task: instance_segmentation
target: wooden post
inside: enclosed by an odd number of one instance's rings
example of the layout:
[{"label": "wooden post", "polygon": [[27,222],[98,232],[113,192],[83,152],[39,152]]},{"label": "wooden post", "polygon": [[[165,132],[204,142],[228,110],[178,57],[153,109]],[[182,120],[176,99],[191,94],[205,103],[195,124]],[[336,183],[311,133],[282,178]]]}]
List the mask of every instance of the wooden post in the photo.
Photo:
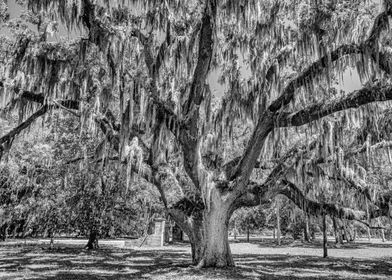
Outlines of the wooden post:
[{"label": "wooden post", "polygon": [[280,199],[278,198],[276,202],[276,207],[277,229],[277,243],[280,247],[281,243],[281,236],[280,219]]},{"label": "wooden post", "polygon": [[326,214],[327,213],[323,212],[322,220],[323,226],[323,256],[325,259],[328,255],[327,248],[327,237],[326,220]]}]

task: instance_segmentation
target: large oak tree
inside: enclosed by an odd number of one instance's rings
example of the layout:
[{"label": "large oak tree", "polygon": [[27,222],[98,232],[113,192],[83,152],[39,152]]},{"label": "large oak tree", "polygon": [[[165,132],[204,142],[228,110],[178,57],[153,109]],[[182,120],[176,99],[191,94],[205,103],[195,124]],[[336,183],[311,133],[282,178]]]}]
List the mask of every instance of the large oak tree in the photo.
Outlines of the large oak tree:
[{"label": "large oak tree", "polygon": [[[0,138],[0,155],[9,149],[14,138],[38,118],[58,109],[70,111],[80,119],[83,129],[99,130],[104,137],[93,160],[108,160],[108,153],[125,166],[128,176],[138,175],[158,188],[167,212],[187,234],[191,240],[193,262],[201,267],[225,267],[234,265],[228,241],[228,221],[237,208],[267,203],[276,195],[285,195],[306,212],[316,215],[328,214],[334,217],[365,221],[378,216],[389,215],[390,192],[384,190],[377,198],[367,195],[369,188],[350,170],[350,158],[368,150],[372,144],[380,148],[389,147],[386,136],[380,139],[381,143],[370,142],[370,136],[347,145],[343,127],[350,128],[355,122],[366,123],[374,113],[382,117],[384,105],[373,105],[392,99],[392,87],[389,82],[391,72],[388,25],[392,11],[391,0],[385,0],[381,5],[373,1],[296,1],[274,0],[269,1],[199,0],[195,1],[163,0],[132,0],[128,1],[68,0],[26,1],[28,10],[23,19],[38,26],[37,32],[22,32],[14,22],[9,24],[14,31],[16,41],[4,56],[1,77],[2,96],[6,101],[3,110],[19,109],[22,123]],[[326,200],[320,201],[307,189],[318,190],[339,179],[364,197],[370,205],[365,209],[359,204],[347,203],[348,196],[333,202]],[[348,93],[335,90],[336,82],[349,69],[356,69],[364,87]],[[77,37],[72,40],[49,40],[58,23]],[[179,194],[169,199],[165,195],[169,188]],[[217,86],[211,81],[218,76],[223,85]],[[319,183],[309,186],[309,178],[316,178]],[[373,118],[369,125],[376,125],[377,119]],[[237,138],[245,139],[243,148]],[[329,165],[327,172],[322,164]]]}]

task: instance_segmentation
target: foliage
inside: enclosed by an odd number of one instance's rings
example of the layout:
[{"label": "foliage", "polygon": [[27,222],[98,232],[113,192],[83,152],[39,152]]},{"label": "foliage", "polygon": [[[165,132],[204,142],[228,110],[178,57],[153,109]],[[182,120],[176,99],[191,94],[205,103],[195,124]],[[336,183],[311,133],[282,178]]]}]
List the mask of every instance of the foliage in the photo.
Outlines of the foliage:
[{"label": "foliage", "polygon": [[[78,188],[74,199],[88,225],[110,224],[113,203],[110,191],[121,192],[119,181],[126,181],[125,196],[133,179],[155,186],[166,211],[190,236],[194,261],[201,266],[229,266],[234,265],[225,235],[231,214],[239,208],[268,204],[276,195],[284,195],[307,213],[318,216],[327,214],[336,218],[363,221],[390,215],[392,198],[389,181],[378,177],[377,166],[369,164],[375,157],[385,161],[385,152],[391,145],[388,133],[391,121],[388,109],[392,95],[390,80],[392,60],[389,45],[379,43],[389,41],[388,27],[392,11],[390,1],[303,1],[272,0],[268,1],[203,0],[194,1],[165,0],[99,1],[38,1],[28,0],[23,2],[28,11],[23,16],[24,22],[10,19],[7,23],[13,34],[15,45],[5,45],[1,83],[4,99],[4,111],[18,111],[20,124],[0,139],[0,157],[9,151],[15,138],[41,116],[53,116],[52,125],[56,125],[56,110],[66,111],[76,117],[81,136],[78,154],[79,174],[63,180]],[[341,87],[344,73],[354,71],[363,85],[357,90],[347,93]],[[80,32],[71,40],[48,40],[59,28]],[[240,219],[256,222],[265,219],[259,212],[249,212]],[[214,72],[222,86],[213,92],[208,81]],[[84,144],[83,136],[93,141]],[[97,176],[97,170],[102,170],[103,176]],[[376,150],[384,151],[378,158]],[[38,28],[25,29],[30,24]]]},{"label": "foliage", "polygon": [[[15,228],[17,233],[25,235],[51,235],[55,233],[73,233],[78,232],[83,235],[87,234],[93,228],[98,228],[103,236],[142,235],[145,228],[145,221],[141,219],[145,213],[145,207],[156,204],[156,194],[148,189],[142,182],[134,181],[132,190],[127,191],[125,180],[115,164],[108,163],[104,168],[101,163],[90,163],[86,161],[74,163],[67,163],[80,153],[90,154],[93,149],[96,139],[94,135],[80,134],[79,123],[69,115],[61,115],[54,121],[58,124],[50,129],[46,125],[42,128],[35,126],[32,134],[18,141],[13,151],[8,157],[8,161],[1,164],[1,208],[5,217],[2,221],[3,225],[7,225],[10,235]],[[159,207],[155,206],[149,210],[151,214],[160,211]]]}]

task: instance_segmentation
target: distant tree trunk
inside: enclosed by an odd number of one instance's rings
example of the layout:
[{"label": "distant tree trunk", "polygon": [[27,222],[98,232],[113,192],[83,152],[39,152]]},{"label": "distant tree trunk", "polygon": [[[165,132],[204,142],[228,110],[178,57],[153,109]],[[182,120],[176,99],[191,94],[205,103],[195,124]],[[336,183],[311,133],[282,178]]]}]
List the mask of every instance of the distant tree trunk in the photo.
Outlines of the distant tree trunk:
[{"label": "distant tree trunk", "polygon": [[342,230],[340,231],[343,231],[342,241],[344,241],[344,240],[348,242],[349,242],[348,234],[347,229],[343,221],[342,220],[342,225],[338,227]]},{"label": "distant tree trunk", "polygon": [[343,241],[341,231],[339,224],[339,220],[338,222],[337,218],[334,217],[332,218],[334,231],[335,239],[335,243],[338,244],[343,244]]},{"label": "distant tree trunk", "polygon": [[325,259],[328,255],[327,248],[327,230],[326,226],[327,228],[326,221],[326,213],[323,213],[322,217],[323,229],[323,256]]},{"label": "distant tree trunk", "polygon": [[312,231],[311,234],[311,239],[314,240],[315,240],[316,236],[315,235],[315,231]]},{"label": "distant tree trunk", "polygon": [[351,227],[348,223],[346,223],[347,233],[348,233],[347,237],[348,235],[348,240],[349,242],[353,242],[355,239],[354,232]]},{"label": "distant tree trunk", "polygon": [[309,218],[307,213],[305,211],[304,214],[305,218],[304,233],[304,239],[306,242],[310,242],[310,238],[309,225]]},{"label": "distant tree trunk", "polygon": [[336,218],[334,217],[332,217],[333,225],[334,232],[335,238],[335,243],[338,244],[339,244],[339,236],[338,231]]},{"label": "distant tree trunk", "polygon": [[280,245],[281,245],[281,236],[280,219],[280,199],[277,199],[276,204],[276,210],[277,226],[276,224],[277,228],[277,244]]},{"label": "distant tree trunk", "polygon": [[84,247],[89,250],[95,249],[97,249],[99,248],[98,243],[98,230],[94,229],[90,231],[89,238],[87,245]]},{"label": "distant tree trunk", "polygon": [[5,224],[1,226],[0,229],[0,241],[4,241],[6,240],[7,230],[7,224]]},{"label": "distant tree trunk", "polygon": [[355,225],[353,227],[353,242],[355,242],[357,234],[357,231]]},{"label": "distant tree trunk", "polygon": [[237,237],[237,223],[238,222],[234,221],[234,238],[236,241]]},{"label": "distant tree trunk", "polygon": [[273,240],[277,239],[276,238],[276,229],[274,226],[273,231]]},{"label": "distant tree trunk", "polygon": [[250,229],[249,220],[247,220],[247,243],[251,242],[250,241]]},{"label": "distant tree trunk", "polygon": [[368,241],[371,241],[371,231],[369,227],[367,229],[368,237]]},{"label": "distant tree trunk", "polygon": [[54,245],[54,233],[53,229],[50,229],[49,232],[50,244],[50,248],[52,249]]},{"label": "distant tree trunk", "polygon": [[[384,229],[382,228],[380,229],[380,233],[382,241],[383,242],[385,242],[385,236]],[[378,223],[377,223],[380,228],[382,225],[382,223],[380,219],[378,219]]]}]

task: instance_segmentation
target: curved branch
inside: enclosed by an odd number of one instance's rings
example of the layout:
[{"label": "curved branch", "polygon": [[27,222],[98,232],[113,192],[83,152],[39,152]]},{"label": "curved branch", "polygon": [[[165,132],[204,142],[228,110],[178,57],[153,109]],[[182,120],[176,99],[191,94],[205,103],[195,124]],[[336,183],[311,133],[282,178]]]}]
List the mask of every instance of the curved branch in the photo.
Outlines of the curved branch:
[{"label": "curved branch", "polygon": [[48,105],[44,105],[23,122],[13,129],[8,133],[0,138],[0,145],[11,141],[25,129],[29,127],[36,119],[43,115],[47,112],[49,108]]},{"label": "curved branch", "polygon": [[200,33],[198,58],[197,64],[193,74],[193,78],[187,99],[183,107],[183,113],[186,120],[185,122],[186,130],[182,130],[180,136],[182,146],[185,170],[196,187],[196,188],[200,188],[201,166],[201,159],[199,153],[200,144],[198,123],[199,121],[199,106],[201,103],[204,96],[205,86],[207,76],[210,70],[210,64],[212,59],[214,43],[214,33],[213,29],[216,15],[216,0],[208,0],[206,6],[202,20],[202,23]]},{"label": "curved branch", "polygon": [[331,63],[336,61],[343,57],[343,56],[360,53],[362,52],[362,48],[360,46],[353,44],[348,45],[343,45],[339,47],[335,50],[325,55],[318,60],[313,63],[303,71],[296,77],[291,80],[286,86],[281,95],[273,102],[271,104],[268,109],[272,112],[276,112],[281,108],[287,105],[291,102],[294,97],[295,91],[317,76],[323,70],[327,68]]},{"label": "curved branch", "polygon": [[333,217],[336,217],[341,219],[354,220],[360,221],[363,220],[376,218],[382,216],[387,215],[386,209],[369,211],[369,218],[365,211],[355,210],[349,208],[341,207],[337,205],[329,203],[325,203],[323,204],[307,198],[299,188],[294,184],[286,180],[282,180],[280,188],[279,193],[280,194],[284,195],[297,205],[298,207],[307,213],[317,216],[319,216],[325,213]]},{"label": "curved branch", "polygon": [[382,53],[378,54],[378,45],[378,40],[382,31],[388,29],[388,19],[392,12],[390,5],[387,5],[384,12],[383,12],[376,17],[374,21],[368,37],[365,42],[359,45],[353,44],[340,46],[335,50],[325,55],[315,62],[313,63],[288,83],[280,97],[273,102],[269,107],[269,110],[275,112],[284,106],[289,104],[293,98],[296,89],[304,85],[308,81],[312,79],[319,74],[322,70],[327,68],[331,63],[336,61],[346,55],[364,53],[370,50],[374,60],[379,63],[382,69],[390,73],[390,66],[385,64],[385,54]]},{"label": "curved branch", "polygon": [[277,116],[276,123],[278,127],[301,126],[334,113],[351,108],[357,108],[363,105],[374,102],[392,100],[392,86],[374,86],[360,89],[340,99],[327,102],[321,102],[298,111],[294,113],[283,112]]},{"label": "curved branch", "polygon": [[365,144],[360,147],[355,148],[348,152],[344,155],[344,158],[347,159],[358,154],[366,152],[368,148],[371,150],[374,150],[386,148],[391,148],[392,146],[392,141],[384,141],[380,142],[370,146],[371,147],[367,147],[367,145]]}]

